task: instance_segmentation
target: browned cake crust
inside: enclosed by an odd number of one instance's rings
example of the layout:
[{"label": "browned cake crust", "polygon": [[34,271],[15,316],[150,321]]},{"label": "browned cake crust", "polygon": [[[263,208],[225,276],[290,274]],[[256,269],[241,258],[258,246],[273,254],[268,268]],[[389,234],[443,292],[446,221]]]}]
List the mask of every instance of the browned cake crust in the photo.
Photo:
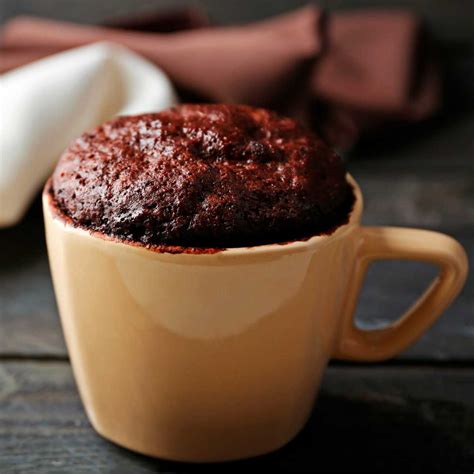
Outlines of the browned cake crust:
[{"label": "browned cake crust", "polygon": [[325,232],[346,221],[353,202],[353,193],[345,177],[346,172],[341,159],[318,138],[292,119],[279,116],[267,110],[237,105],[184,105],[158,113],[123,117],[112,120],[81,136],[63,154],[52,176],[52,193],[58,208],[76,225],[124,240],[150,245],[169,245],[189,247],[214,248],[247,246],[301,239]]}]

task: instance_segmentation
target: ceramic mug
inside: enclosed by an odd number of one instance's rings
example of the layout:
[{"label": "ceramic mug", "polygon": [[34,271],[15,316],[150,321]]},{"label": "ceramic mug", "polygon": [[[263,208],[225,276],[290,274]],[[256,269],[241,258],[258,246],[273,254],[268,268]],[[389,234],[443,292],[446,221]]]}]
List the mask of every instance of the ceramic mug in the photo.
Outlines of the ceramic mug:
[{"label": "ceramic mug", "polygon": [[[412,344],[447,307],[461,290],[467,274],[467,258],[459,243],[447,235],[419,229],[361,226],[362,196],[355,181],[349,176],[357,198],[348,222],[329,235],[315,236],[306,241],[229,249],[209,254],[169,254],[121,242],[74,227],[55,212],[47,184],[43,199],[48,249],[56,296],[74,373],[88,417],[98,433],[118,444],[141,453],[174,460],[193,461],[221,461],[261,455],[281,447],[297,434],[309,417],[322,375],[330,358],[376,362],[393,356]],[[435,263],[441,270],[431,286],[401,318],[386,328],[366,331],[356,327],[352,318],[367,266],[376,259],[407,259]]]}]

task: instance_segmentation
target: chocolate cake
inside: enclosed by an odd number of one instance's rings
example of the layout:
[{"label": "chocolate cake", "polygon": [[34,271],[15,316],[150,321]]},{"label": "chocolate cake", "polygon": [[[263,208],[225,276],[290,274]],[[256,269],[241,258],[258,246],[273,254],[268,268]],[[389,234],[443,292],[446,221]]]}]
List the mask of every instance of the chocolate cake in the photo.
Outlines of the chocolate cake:
[{"label": "chocolate cake", "polygon": [[302,239],[330,230],[346,221],[353,202],[353,195],[342,160],[318,138],[293,119],[280,116],[267,110],[238,105],[182,105],[162,112],[116,118],[81,136],[64,152],[53,174],[51,190],[57,208],[77,226],[123,240],[147,245],[216,248],[248,246]]}]

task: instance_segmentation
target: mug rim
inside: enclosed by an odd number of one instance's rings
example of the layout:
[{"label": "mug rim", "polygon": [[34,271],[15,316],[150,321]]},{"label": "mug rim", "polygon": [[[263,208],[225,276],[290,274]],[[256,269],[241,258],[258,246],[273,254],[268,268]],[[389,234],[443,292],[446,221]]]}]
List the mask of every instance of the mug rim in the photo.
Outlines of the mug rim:
[{"label": "mug rim", "polygon": [[[291,253],[297,251],[305,251],[325,244],[344,235],[360,222],[363,209],[363,198],[361,190],[354,178],[346,172],[346,179],[353,189],[355,199],[347,221],[335,228],[332,232],[314,235],[308,238],[286,242],[249,246],[214,249],[204,247],[199,251],[192,252],[167,250],[165,245],[163,250],[158,247],[148,247],[138,242],[120,240],[98,231],[89,230],[75,225],[55,207],[50,190],[51,176],[47,181],[43,190],[43,213],[53,221],[60,224],[64,230],[82,237],[86,237],[102,243],[120,247],[124,250],[150,255],[192,258],[230,257],[246,255]],[[189,247],[175,247],[182,249],[192,249]]]}]

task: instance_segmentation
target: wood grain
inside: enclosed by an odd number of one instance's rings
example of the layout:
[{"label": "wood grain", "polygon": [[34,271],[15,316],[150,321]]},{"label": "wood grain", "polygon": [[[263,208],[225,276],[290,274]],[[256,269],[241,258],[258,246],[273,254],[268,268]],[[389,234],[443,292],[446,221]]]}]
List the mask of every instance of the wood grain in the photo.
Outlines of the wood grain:
[{"label": "wood grain", "polygon": [[68,364],[60,362],[48,363],[41,362],[0,364],[0,471],[4,474],[16,472],[125,472],[187,472],[192,471],[239,472],[243,470],[303,472],[417,472],[471,472],[474,461],[474,369],[445,369],[380,367],[332,367],[328,370],[314,413],[304,431],[286,447],[271,455],[247,461],[222,465],[195,465],[169,462],[141,456],[115,446],[95,434],[84,415]]}]

